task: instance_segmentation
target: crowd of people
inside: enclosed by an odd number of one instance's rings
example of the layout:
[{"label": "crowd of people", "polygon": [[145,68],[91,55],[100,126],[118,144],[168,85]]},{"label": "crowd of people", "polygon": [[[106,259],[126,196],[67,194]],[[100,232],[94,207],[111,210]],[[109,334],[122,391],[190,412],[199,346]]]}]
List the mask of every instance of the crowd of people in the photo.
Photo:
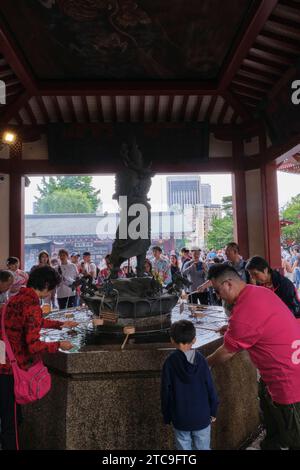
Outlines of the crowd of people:
[{"label": "crowd of people", "polygon": [[[273,269],[263,257],[255,256],[245,261],[236,242],[231,242],[221,250],[202,251],[199,247],[183,248],[180,253],[172,252],[167,255],[163,254],[160,246],[154,246],[149,250],[144,269],[145,276],[153,276],[166,289],[175,281],[177,276],[187,279],[189,287],[182,294],[189,302],[214,305],[222,303],[229,318],[228,326],[220,331],[224,336],[224,343],[218,350],[206,359],[197,351],[193,350],[196,334],[194,324],[184,319],[171,326],[171,339],[176,350],[166,360],[162,372],[161,391],[162,411],[165,423],[173,425],[177,449],[209,449],[211,424],[217,419],[218,398],[209,369],[230,359],[240,350],[247,350],[260,375],[259,391],[261,408],[266,428],[266,437],[262,446],[267,449],[295,448],[300,449],[300,360],[297,348],[300,344],[300,302],[298,297],[300,261],[299,247],[294,247],[292,253],[282,252],[282,272]],[[44,251],[39,253],[37,264],[27,273],[21,270],[18,258],[8,257],[6,269],[0,271],[0,304],[7,304],[4,321],[6,338],[10,341],[18,366],[26,370],[43,352],[54,353],[59,349],[68,350],[72,348],[70,341],[40,342],[40,328],[71,328],[78,325],[75,321],[59,322],[45,319],[41,306],[46,302],[63,309],[78,305],[80,301],[80,279],[87,276],[97,285],[101,286],[109,277],[112,269],[111,258],[108,253],[100,267],[94,263],[89,252],[69,254],[67,250],[61,248],[56,259]],[[10,363],[0,362],[0,395],[1,444],[3,449],[15,449],[17,445],[17,422],[21,420],[20,409],[15,410],[13,373]],[[135,276],[134,264],[131,260],[120,267],[119,278]],[[2,324],[0,331],[3,340]]]}]

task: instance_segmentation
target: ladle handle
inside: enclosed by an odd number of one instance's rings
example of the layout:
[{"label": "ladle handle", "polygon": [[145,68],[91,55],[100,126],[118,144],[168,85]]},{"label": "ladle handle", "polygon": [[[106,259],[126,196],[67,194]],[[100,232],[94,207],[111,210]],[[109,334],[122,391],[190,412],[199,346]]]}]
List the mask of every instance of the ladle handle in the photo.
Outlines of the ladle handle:
[{"label": "ladle handle", "polygon": [[123,350],[127,342],[129,335],[130,334],[127,334],[123,343],[121,347],[121,350]]}]

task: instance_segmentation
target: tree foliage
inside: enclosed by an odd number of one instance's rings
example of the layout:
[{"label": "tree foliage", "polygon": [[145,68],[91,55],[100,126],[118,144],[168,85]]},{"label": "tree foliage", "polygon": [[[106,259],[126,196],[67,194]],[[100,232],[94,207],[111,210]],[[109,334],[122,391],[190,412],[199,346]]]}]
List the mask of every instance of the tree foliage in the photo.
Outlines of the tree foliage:
[{"label": "tree foliage", "polygon": [[282,238],[283,242],[295,243],[300,244],[300,193],[298,195],[292,198],[286,205],[281,212],[282,219],[293,222],[293,225],[288,225],[282,228]]},{"label": "tree foliage", "polygon": [[97,191],[92,185],[92,177],[88,176],[60,176],[47,178],[43,177],[41,186],[38,186],[38,190],[41,196],[36,197],[36,213],[95,213],[101,201],[99,197],[100,190]]},{"label": "tree foliage", "polygon": [[38,207],[38,213],[42,214],[59,213],[93,213],[91,201],[88,199],[87,195],[78,191],[70,189],[65,190],[56,190],[49,194],[39,200]]},{"label": "tree foliage", "polygon": [[208,233],[206,242],[207,246],[212,247],[216,249],[220,249],[233,240],[233,215],[232,200],[232,196],[226,196],[222,198],[222,210],[225,215],[223,217],[219,218],[215,216],[212,221],[212,225],[210,230]]}]

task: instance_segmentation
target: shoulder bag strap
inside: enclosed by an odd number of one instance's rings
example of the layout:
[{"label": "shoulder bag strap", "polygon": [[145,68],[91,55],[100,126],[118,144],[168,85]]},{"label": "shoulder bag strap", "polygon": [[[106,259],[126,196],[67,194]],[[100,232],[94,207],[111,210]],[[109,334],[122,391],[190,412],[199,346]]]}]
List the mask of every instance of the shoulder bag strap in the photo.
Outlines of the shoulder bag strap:
[{"label": "shoulder bag strap", "polygon": [[5,344],[6,348],[6,353],[11,364],[15,362],[16,362],[15,356],[13,352],[8,339],[6,335],[5,328],[5,316],[7,308],[7,303],[5,303],[2,309],[1,320],[1,326],[2,334],[2,338]]}]

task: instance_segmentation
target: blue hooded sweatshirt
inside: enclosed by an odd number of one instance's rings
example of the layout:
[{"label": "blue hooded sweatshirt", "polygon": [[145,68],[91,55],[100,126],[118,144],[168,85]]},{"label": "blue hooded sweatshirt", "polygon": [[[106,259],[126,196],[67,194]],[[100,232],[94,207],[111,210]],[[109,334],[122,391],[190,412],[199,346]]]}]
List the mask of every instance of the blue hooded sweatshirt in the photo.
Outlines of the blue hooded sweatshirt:
[{"label": "blue hooded sweatshirt", "polygon": [[216,416],[218,405],[218,397],[213,382],[210,370],[206,360],[200,352],[195,351],[193,363],[189,362],[185,353],[177,349],[167,358],[163,366],[161,381],[161,406],[165,424],[172,423],[175,429],[186,431],[194,431],[203,429],[210,425],[211,420],[211,416]]}]

